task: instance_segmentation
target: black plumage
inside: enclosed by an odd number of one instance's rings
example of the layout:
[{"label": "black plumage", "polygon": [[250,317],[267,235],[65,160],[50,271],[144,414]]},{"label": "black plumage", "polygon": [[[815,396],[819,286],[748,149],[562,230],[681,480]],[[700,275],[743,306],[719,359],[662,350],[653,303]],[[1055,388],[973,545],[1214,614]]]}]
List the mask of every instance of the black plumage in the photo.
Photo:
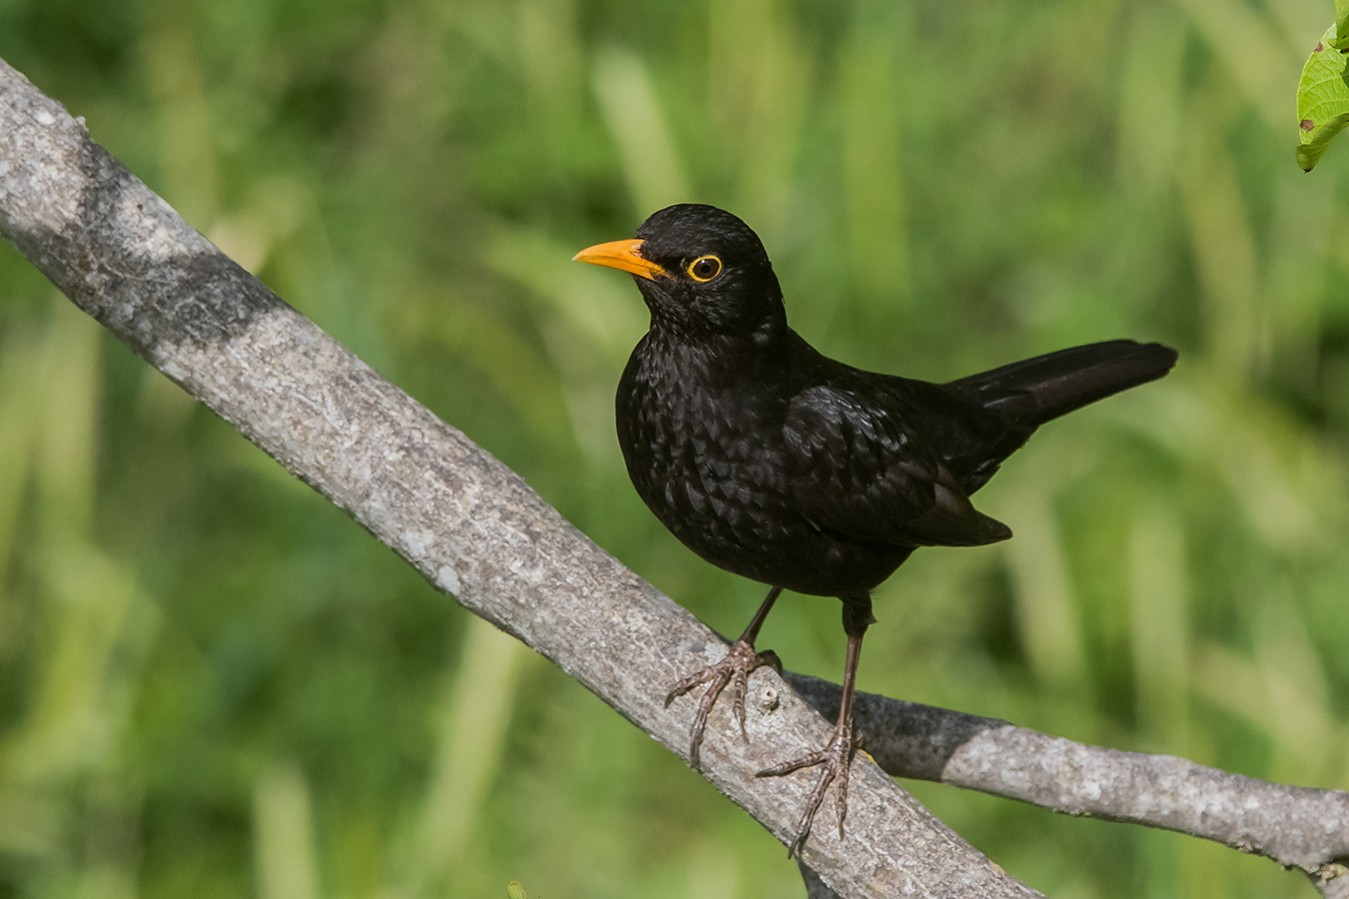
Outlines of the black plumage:
[{"label": "black plumage", "polygon": [[759,773],[770,775],[818,764],[822,769],[790,851],[799,850],[829,784],[837,778],[840,834],[852,751],[851,699],[863,632],[871,621],[870,593],[919,546],[975,546],[1009,538],[1009,528],[975,509],[969,498],[1041,424],[1098,399],[1162,376],[1173,366],[1177,353],[1162,345],[1116,340],[1051,353],[943,384],[863,371],[821,355],[787,325],[781,289],[759,237],[738,218],[714,207],[686,203],[655,212],[633,238],[588,248],[575,258],[631,272],[651,314],[651,328],[634,350],[619,384],[616,407],[618,435],[631,480],[645,503],[682,542],[709,562],[771,586],[769,596],[724,661],[677,684],[666,701],[708,683],[693,724],[691,758],[695,767],[708,714],[723,689],[732,686],[735,715],[744,729],[743,697],[748,673],[776,658],[753,649],[759,628],[781,589],[842,598],[848,647],[842,708],[831,743],[819,752]]}]

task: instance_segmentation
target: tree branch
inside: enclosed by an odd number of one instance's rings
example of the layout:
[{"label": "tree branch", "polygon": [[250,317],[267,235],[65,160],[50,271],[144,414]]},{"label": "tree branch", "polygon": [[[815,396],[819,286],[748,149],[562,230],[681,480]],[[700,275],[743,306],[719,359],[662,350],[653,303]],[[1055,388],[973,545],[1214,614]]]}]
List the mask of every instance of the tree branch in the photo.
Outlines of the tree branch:
[{"label": "tree branch", "polygon": [[[1304,871],[1325,896],[1349,897],[1349,793],[1287,786],[1218,770],[1176,757],[1135,753],[1082,744],[997,720],[860,692],[855,697],[855,718],[867,752],[888,774],[949,784],[1026,802],[1054,811],[1161,828],[1207,839]],[[841,691],[837,684],[789,672],[785,677],[798,694],[828,718],[836,714]]]},{"label": "tree branch", "polygon": [[[718,637],[576,531],[512,472],[365,365],[221,253],[97,144],[78,121],[0,60],[0,231],[82,309],[295,474],[343,509],[440,589],[545,655],[649,734],[677,753],[686,753],[688,704],[662,708],[663,686],[725,652]],[[1346,896],[1343,861],[1349,854],[1349,796],[1252,781],[1180,760],[1082,746],[988,719],[865,695],[856,712],[869,751],[891,773],[957,784],[1073,813],[1153,825],[1203,836],[1308,872],[1325,896]],[[803,853],[810,895],[1021,897],[1039,895],[1009,877],[938,821],[861,754],[854,764],[847,834],[841,841],[828,818],[819,822]],[[728,727],[707,735],[703,775],[781,839],[789,839],[809,785],[804,779],[756,780],[751,772],[823,742],[829,726],[765,668],[755,675],[748,742]],[[790,674],[791,684],[828,716],[838,687]]]}]

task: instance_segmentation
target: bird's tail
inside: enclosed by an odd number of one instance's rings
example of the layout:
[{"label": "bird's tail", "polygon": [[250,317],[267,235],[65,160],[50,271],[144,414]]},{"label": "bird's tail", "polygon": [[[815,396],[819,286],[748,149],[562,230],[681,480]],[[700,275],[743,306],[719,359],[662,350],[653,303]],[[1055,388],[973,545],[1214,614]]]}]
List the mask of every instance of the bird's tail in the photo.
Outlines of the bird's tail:
[{"label": "bird's tail", "polygon": [[987,409],[1005,407],[1018,418],[1029,417],[1029,424],[1034,427],[1123,390],[1160,378],[1171,370],[1177,359],[1177,351],[1156,343],[1140,343],[1130,340],[1115,340],[1076,347],[1017,362],[952,382],[948,385],[974,395]]}]

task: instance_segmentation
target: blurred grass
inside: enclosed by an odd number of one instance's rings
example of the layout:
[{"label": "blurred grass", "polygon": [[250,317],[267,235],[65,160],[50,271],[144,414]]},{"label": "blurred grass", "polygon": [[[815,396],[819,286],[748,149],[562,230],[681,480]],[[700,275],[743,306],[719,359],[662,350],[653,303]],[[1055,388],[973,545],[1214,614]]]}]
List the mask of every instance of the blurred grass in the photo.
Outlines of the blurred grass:
[{"label": "blurred grass", "polygon": [[[1324,2],[1201,0],[980,5],[856,3],[848,7],[749,0],[664,6],[555,0],[91,5],[73,0],[0,0],[0,54],[88,122],[94,134],[198,226],[311,317],[519,471],[600,543],[725,632],[741,627],[761,589],[705,566],[663,533],[630,492],[612,435],[612,389],[645,314],[630,284],[567,262],[578,247],[628,234],[654,207],[687,199],[718,203],[748,218],[773,252],[796,327],[825,350],[868,367],[942,379],[1075,342],[1129,335],[1178,345],[1183,363],[1169,380],[1046,429],[979,498],[1019,536],[997,549],[922,552],[880,592],[862,688],[1004,717],[1081,740],[1185,756],[1260,777],[1349,788],[1349,641],[1345,629],[1345,456],[1349,425],[1349,261],[1337,158],[1302,176],[1289,151],[1296,73],[1331,12]],[[0,896],[500,896],[513,878],[539,898],[799,896],[799,879],[778,845],[668,755],[563,675],[435,594],[389,553],[73,310],[9,248],[0,252]],[[922,799],[1011,872],[1056,897],[1310,896],[1310,887],[1272,865],[1177,836],[1060,816],[921,783]],[[835,604],[792,597],[763,636],[795,668],[836,678],[843,648]]]}]

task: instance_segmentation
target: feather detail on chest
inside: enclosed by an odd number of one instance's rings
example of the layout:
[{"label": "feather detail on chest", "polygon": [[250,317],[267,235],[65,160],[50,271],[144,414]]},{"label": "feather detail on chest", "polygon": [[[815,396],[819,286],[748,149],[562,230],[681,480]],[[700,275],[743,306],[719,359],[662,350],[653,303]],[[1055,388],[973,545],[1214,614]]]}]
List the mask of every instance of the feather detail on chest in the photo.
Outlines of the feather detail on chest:
[{"label": "feather detail on chest", "polygon": [[718,354],[665,339],[653,331],[637,346],[623,375],[616,410],[618,437],[630,475],[644,502],[673,529],[682,530],[670,522],[688,512],[711,517],[713,529],[753,530],[757,511],[784,503],[788,490],[781,433],[787,403],[755,382],[755,364],[718,365]]}]

